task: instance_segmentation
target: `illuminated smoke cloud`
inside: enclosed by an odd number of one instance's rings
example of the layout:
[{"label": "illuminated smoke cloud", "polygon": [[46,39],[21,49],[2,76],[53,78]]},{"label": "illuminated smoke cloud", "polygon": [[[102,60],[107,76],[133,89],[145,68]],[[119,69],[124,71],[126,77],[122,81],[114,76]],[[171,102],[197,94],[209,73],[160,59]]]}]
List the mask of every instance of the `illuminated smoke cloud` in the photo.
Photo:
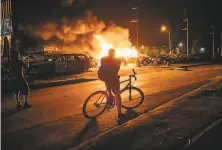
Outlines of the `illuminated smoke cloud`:
[{"label": "illuminated smoke cloud", "polygon": [[61,5],[65,7],[72,6],[72,3],[76,0],[62,0],[61,3]]},{"label": "illuminated smoke cloud", "polygon": [[86,4],[87,0],[62,0],[61,3],[62,6],[67,7],[72,6],[72,5],[74,2],[78,4],[82,5]]},{"label": "illuminated smoke cloud", "polygon": [[102,49],[100,40],[97,38],[95,38],[95,35],[100,35],[106,42],[111,44],[115,48],[119,49],[130,48],[132,45],[129,39],[129,33],[128,29],[117,26],[114,22],[107,25],[103,22],[98,20],[96,16],[93,16],[92,11],[85,11],[85,17],[72,19],[64,18],[59,22],[46,22],[36,27],[30,28],[33,34],[42,38],[45,42],[46,47],[50,45],[57,47],[58,51],[64,53],[81,53],[98,56]]}]

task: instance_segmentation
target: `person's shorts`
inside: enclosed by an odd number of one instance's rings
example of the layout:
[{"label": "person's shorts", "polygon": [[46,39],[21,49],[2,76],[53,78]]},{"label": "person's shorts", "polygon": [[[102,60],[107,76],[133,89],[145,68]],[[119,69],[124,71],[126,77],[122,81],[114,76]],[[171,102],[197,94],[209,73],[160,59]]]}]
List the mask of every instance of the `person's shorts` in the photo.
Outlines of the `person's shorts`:
[{"label": "person's shorts", "polygon": [[119,78],[121,77],[117,76],[115,77],[111,77],[106,79],[105,82],[107,89],[111,90],[114,94],[119,92],[120,90],[120,83]]},{"label": "person's shorts", "polygon": [[13,91],[14,94],[16,94],[20,93],[24,95],[28,95],[30,90],[29,87],[29,86],[25,78],[17,78],[15,79],[14,79],[10,82],[13,82],[11,84]]}]

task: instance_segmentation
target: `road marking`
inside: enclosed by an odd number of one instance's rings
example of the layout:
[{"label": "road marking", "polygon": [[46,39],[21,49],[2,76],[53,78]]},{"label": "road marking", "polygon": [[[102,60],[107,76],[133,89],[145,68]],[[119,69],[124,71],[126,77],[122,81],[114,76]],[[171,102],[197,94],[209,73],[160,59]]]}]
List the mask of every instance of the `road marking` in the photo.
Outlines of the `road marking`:
[{"label": "road marking", "polygon": [[221,118],[217,120],[212,123],[201,131],[196,135],[188,139],[188,144],[187,142],[181,150],[184,150],[191,146],[202,137],[204,136],[204,134],[214,128],[214,127],[222,122],[222,118]]}]

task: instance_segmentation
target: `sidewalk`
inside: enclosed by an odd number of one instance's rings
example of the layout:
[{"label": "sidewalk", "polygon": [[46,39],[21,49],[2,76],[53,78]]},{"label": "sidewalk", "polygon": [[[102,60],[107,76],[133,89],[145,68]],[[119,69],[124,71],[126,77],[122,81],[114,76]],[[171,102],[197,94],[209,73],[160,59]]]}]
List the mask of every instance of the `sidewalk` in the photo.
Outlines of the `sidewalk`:
[{"label": "sidewalk", "polygon": [[[75,150],[83,149],[92,150],[100,150],[104,149],[108,150],[115,149],[146,149],[157,150],[161,149],[166,150],[178,149],[182,148],[185,144],[189,142],[189,139],[201,130],[210,124],[216,119],[221,117],[222,113],[222,102],[221,98],[222,86],[222,76],[215,81],[215,82],[208,84],[186,94],[185,95],[158,107],[151,111],[142,115],[137,118],[117,127],[106,132],[88,141],[77,147],[70,149]],[[209,92],[208,90],[212,90]]]}]

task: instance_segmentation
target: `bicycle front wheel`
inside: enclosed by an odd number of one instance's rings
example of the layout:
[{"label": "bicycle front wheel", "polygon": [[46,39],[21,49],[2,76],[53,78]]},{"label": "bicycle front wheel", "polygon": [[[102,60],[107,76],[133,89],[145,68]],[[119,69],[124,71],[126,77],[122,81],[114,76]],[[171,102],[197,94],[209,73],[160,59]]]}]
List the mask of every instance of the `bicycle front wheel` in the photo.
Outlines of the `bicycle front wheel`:
[{"label": "bicycle front wheel", "polygon": [[128,87],[124,89],[121,92],[122,103],[122,107],[126,109],[133,109],[140,106],[143,103],[144,99],[144,93],[139,88],[135,87]]},{"label": "bicycle front wheel", "polygon": [[83,106],[83,115],[88,119],[92,119],[96,118],[102,114],[105,110],[107,106],[108,95],[106,91],[97,91],[93,93],[92,93],[86,100]]}]

